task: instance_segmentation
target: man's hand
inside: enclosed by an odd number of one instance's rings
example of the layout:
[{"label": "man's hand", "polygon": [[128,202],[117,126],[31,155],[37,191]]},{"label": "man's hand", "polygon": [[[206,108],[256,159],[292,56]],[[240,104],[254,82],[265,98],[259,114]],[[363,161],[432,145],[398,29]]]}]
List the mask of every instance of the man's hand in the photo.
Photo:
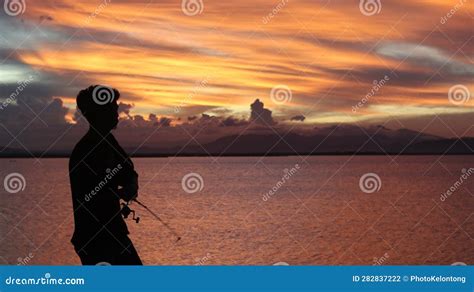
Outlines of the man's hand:
[{"label": "man's hand", "polygon": [[138,197],[138,186],[132,186],[128,185],[123,187],[118,190],[118,195],[119,195],[121,199],[128,202]]}]

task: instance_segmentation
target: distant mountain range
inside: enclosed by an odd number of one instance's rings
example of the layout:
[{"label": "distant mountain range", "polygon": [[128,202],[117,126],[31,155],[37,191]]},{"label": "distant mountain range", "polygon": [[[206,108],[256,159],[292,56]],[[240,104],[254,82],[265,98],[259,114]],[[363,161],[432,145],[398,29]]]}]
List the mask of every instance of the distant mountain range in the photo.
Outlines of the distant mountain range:
[{"label": "distant mountain range", "polygon": [[[194,155],[279,155],[341,154],[474,154],[474,138],[450,139],[429,135],[406,129],[392,130],[378,126],[365,129],[354,126],[342,126],[317,129],[316,134],[310,135],[304,135],[295,133],[281,134],[250,134],[238,136],[234,135],[221,138],[213,142],[201,146],[197,145],[189,145],[180,151],[181,154]],[[177,153],[181,147],[167,150],[168,154]]]},{"label": "distant mountain range", "polygon": [[[406,129],[392,130],[379,126],[364,128],[353,126],[334,126],[332,127],[318,128],[310,135],[306,135],[292,132],[284,133],[232,135],[223,137],[209,143],[201,145],[195,144],[190,144],[184,147],[158,148],[143,147],[136,150],[133,146],[125,148],[135,156],[206,156],[210,155],[217,156],[266,156],[301,155],[384,154],[474,154],[474,137],[466,137],[458,139],[448,139]],[[31,157],[30,152],[7,148],[0,152],[0,157]],[[31,153],[35,156],[47,157],[56,156],[68,156],[71,150],[62,152],[46,153]]]}]

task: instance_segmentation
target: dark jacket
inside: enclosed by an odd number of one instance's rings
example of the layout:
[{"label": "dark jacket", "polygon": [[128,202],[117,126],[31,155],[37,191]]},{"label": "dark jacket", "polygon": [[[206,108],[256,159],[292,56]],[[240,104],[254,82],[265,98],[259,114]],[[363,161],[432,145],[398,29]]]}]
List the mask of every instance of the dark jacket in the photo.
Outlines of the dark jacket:
[{"label": "dark jacket", "polygon": [[105,138],[90,131],[78,142],[72,153],[69,162],[69,170],[73,204],[75,229],[71,241],[76,249],[83,249],[93,240],[97,242],[114,240],[112,238],[122,238],[129,233],[125,222],[121,215],[120,199],[129,200],[137,194],[138,188],[138,175],[135,171],[132,161],[118,143],[110,132]]}]

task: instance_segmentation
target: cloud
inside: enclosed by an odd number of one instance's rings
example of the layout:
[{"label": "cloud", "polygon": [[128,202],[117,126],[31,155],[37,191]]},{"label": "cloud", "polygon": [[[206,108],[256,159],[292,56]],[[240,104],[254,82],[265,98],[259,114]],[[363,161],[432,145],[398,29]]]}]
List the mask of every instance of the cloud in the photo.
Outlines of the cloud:
[{"label": "cloud", "polygon": [[135,106],[133,104],[129,104],[121,102],[119,103],[118,114],[123,113],[127,116],[131,115],[130,114],[130,110]]},{"label": "cloud", "polygon": [[307,118],[303,115],[297,115],[292,117],[291,116],[290,121],[300,121],[302,122]]},{"label": "cloud", "polygon": [[251,109],[250,122],[254,122],[258,124],[271,126],[270,125],[275,125],[275,122],[272,117],[272,112],[264,107],[264,103],[262,102],[258,99],[257,99],[250,105]]},{"label": "cloud", "polygon": [[400,43],[388,42],[380,45],[376,48],[376,52],[380,55],[398,60],[407,61],[415,64],[429,67],[435,70],[441,69],[448,73],[456,75],[463,75],[474,76],[474,65],[461,62],[454,59],[454,56],[449,55],[441,50],[434,47],[410,43]]}]

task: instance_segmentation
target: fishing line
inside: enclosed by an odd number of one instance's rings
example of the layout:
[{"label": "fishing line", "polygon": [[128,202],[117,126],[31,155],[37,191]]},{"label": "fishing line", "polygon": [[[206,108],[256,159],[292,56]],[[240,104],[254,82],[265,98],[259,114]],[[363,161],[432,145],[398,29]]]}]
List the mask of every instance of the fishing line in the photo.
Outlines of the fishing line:
[{"label": "fishing line", "polygon": [[133,199],[133,202],[134,201],[146,210],[152,215],[168,229],[177,239],[176,241],[179,241],[181,238],[177,232],[167,223],[163,220],[154,212],[148,207],[144,204],[136,199]]}]

